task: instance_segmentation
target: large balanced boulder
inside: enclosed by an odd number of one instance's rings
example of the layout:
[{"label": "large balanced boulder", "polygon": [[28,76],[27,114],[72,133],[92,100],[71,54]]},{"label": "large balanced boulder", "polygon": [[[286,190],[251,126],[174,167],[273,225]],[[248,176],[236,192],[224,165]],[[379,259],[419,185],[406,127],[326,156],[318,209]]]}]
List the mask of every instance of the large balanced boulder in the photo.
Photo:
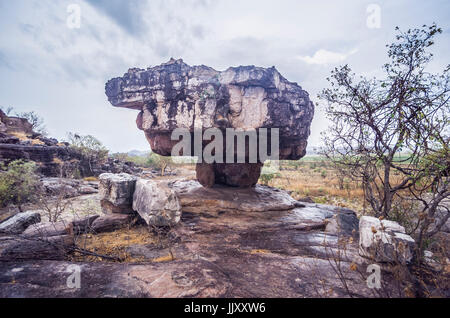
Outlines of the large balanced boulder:
[{"label": "large balanced boulder", "polygon": [[126,173],[117,174],[107,173],[99,175],[99,192],[101,199],[101,205],[104,213],[133,213],[132,206],[132,200],[136,182],[138,178]]},{"label": "large balanced boulder", "polygon": [[136,183],[136,187],[133,198],[133,209],[145,220],[147,224],[155,226],[174,226],[180,221],[181,215],[181,206],[178,197],[174,191],[168,187],[168,185],[163,182],[156,182],[151,180],[139,179]]},{"label": "large balanced boulder", "polygon": [[413,238],[405,233],[405,228],[396,222],[387,220],[381,220],[377,218],[368,216],[363,216],[360,218],[359,229],[359,253],[360,255],[374,260],[378,262],[387,262],[404,264],[409,263],[413,259],[414,243]]},{"label": "large balanced boulder", "polygon": [[31,225],[37,223],[41,222],[41,217],[39,212],[35,211],[28,211],[19,213],[6,220],[0,224],[0,233],[15,234],[19,234],[23,232]]},{"label": "large balanced boulder", "polygon": [[[206,66],[189,66],[181,60],[172,59],[168,62],[148,69],[130,69],[123,77],[113,78],[105,85],[106,95],[113,106],[123,107],[138,110],[137,123],[138,128],[144,131],[152,149],[155,153],[166,156],[171,155],[174,146],[179,140],[172,140],[171,135],[176,128],[184,128],[194,140],[199,132],[201,137],[208,128],[217,128],[226,136],[224,131],[229,128],[241,131],[250,131],[257,132],[258,148],[263,142],[259,134],[263,128],[267,128],[267,138],[271,140],[276,134],[274,128],[279,129],[278,141],[279,145],[279,159],[288,160],[297,160],[305,155],[310,126],[314,112],[314,107],[307,92],[298,85],[287,80],[274,68],[264,68],[252,66],[231,67],[221,72]],[[222,184],[241,187],[253,186],[257,183],[265,157],[258,154],[255,162],[246,150],[244,162],[219,160],[202,164],[197,167],[198,180],[203,186],[210,187],[215,184]],[[211,139],[204,138],[200,146],[204,151]],[[223,151],[218,157],[225,157],[226,138],[223,138]],[[236,156],[236,147],[230,148],[231,156]],[[266,147],[276,153],[275,144]],[[247,150],[250,142],[244,141]]]}]

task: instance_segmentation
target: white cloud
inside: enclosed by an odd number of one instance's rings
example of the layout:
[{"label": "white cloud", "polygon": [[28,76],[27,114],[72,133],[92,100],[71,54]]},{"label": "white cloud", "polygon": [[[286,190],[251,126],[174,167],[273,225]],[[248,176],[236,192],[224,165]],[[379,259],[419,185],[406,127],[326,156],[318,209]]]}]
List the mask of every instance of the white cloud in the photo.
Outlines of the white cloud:
[{"label": "white cloud", "polygon": [[343,61],[351,55],[355,54],[358,50],[359,49],[354,49],[349,52],[345,53],[341,53],[330,51],[323,49],[318,49],[312,57],[310,56],[298,56],[299,59],[309,64],[317,64],[321,65],[330,64],[334,64],[339,63]]},{"label": "white cloud", "polygon": [[[408,1],[378,1],[383,11],[382,29],[370,29],[366,27],[366,4],[358,0],[338,2],[332,0],[311,2],[292,0],[285,0],[276,5],[270,0],[229,1],[225,0],[139,0],[131,1],[113,0],[77,0],[81,7],[81,29],[68,29],[66,23],[67,14],[66,7],[74,0],[28,0],[0,1],[0,105],[13,106],[19,111],[35,110],[45,119],[51,135],[58,138],[64,137],[67,131],[76,131],[82,134],[93,134],[114,151],[125,151],[133,148],[148,149],[147,140],[135,126],[135,111],[113,108],[104,94],[104,84],[111,77],[121,76],[130,67],[144,68],[166,62],[170,57],[182,58],[190,65],[204,64],[220,70],[239,65],[275,66],[287,79],[299,83],[316,102],[315,96],[327,85],[325,79],[334,65],[347,62],[357,74],[375,74],[386,61],[386,44],[394,39],[394,28],[396,24],[405,29],[436,21],[445,31],[450,29],[450,2],[446,0],[427,2],[416,0],[413,5]],[[450,48],[449,33],[444,31],[437,42],[434,62],[438,70],[447,63]],[[318,145],[321,131],[328,125],[319,106],[311,128],[310,146]]]}]

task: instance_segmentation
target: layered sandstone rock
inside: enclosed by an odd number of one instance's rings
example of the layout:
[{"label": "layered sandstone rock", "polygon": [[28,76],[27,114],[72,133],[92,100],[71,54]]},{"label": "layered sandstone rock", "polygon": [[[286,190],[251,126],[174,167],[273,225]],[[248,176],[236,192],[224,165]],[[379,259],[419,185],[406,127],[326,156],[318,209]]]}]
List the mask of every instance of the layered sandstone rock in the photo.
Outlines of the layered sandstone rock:
[{"label": "layered sandstone rock", "polygon": [[25,212],[19,213],[4,221],[0,223],[0,233],[19,234],[26,230],[30,225],[35,224],[40,222],[41,220],[40,214],[36,211],[27,211]]},{"label": "layered sandstone rock", "polygon": [[119,174],[106,173],[99,175],[99,192],[101,200],[102,211],[107,214],[114,213],[119,213],[123,214],[134,213],[132,206],[133,192],[134,194],[137,177],[124,173]]},{"label": "layered sandstone rock", "polygon": [[37,172],[48,177],[59,177],[63,176],[72,178],[77,175],[83,177],[98,175],[106,172],[119,173],[123,172],[133,174],[139,173],[143,170],[137,167],[131,162],[124,162],[109,156],[105,161],[92,161],[70,146],[69,143],[61,142],[53,138],[48,138],[40,134],[33,131],[32,126],[27,119],[13,116],[9,116],[0,110],[0,162],[8,163],[15,160],[23,160],[37,162]]},{"label": "layered sandstone rock", "polygon": [[172,190],[163,182],[158,183],[152,180],[139,179],[136,183],[136,188],[133,197],[133,209],[144,219],[147,224],[154,226],[174,226],[180,221],[182,212],[180,203],[178,197],[173,190]]},{"label": "layered sandstone rock", "polygon": [[360,255],[374,260],[378,262],[389,262],[405,264],[412,261],[414,254],[414,240],[411,236],[406,234],[404,227],[393,221],[387,220],[380,220],[377,218],[369,216],[362,216],[360,220],[359,227],[360,234],[359,249]]},{"label": "layered sandstone rock", "polygon": [[[179,142],[171,139],[171,133],[177,128],[183,128],[189,131],[193,137],[196,130],[203,132],[209,128],[217,128],[223,131],[227,128],[249,131],[254,130],[259,132],[261,128],[268,128],[270,138],[273,128],[279,128],[279,158],[285,160],[297,160],[305,155],[307,143],[314,111],[314,107],[307,93],[298,84],[287,81],[275,68],[264,68],[251,66],[230,67],[222,73],[204,65],[191,67],[181,60],[171,60],[167,63],[148,69],[131,69],[122,77],[111,79],[106,85],[106,94],[112,105],[139,110],[137,121],[138,128],[144,131],[153,151],[161,155],[167,156],[171,155],[173,146]],[[244,163],[207,163],[197,168],[198,180],[207,187],[217,184],[246,187],[255,185],[259,177],[264,159],[258,156],[257,162],[250,163],[247,151]],[[209,143],[205,141],[203,148]]]},{"label": "layered sandstone rock", "polygon": [[32,128],[32,124],[29,123],[27,119],[14,116],[10,116],[6,115],[0,108],[0,133],[7,133],[5,134],[17,133],[32,134],[33,132]]},{"label": "layered sandstone rock", "polygon": [[[180,195],[180,202],[183,207],[182,221],[165,236],[155,236],[155,240],[134,243],[132,239],[125,252],[136,259],[129,262],[48,261],[48,259],[63,258],[55,248],[49,249],[44,245],[22,240],[3,251],[3,238],[0,236],[0,261],[0,277],[0,297],[215,297],[244,298],[285,297],[289,298],[322,297],[371,297],[378,295],[367,285],[366,276],[361,276],[374,261],[358,256],[358,241],[348,241],[343,251],[341,240],[338,235],[323,231],[329,219],[340,212],[342,208],[308,203],[303,207],[295,207],[295,202],[283,191],[257,185],[255,189],[238,189],[227,187],[203,188],[196,181],[175,183],[172,188]],[[406,286],[410,282],[402,277],[400,281],[396,281],[391,269],[380,262],[383,289],[388,291],[390,297],[405,297]],[[93,223],[94,232],[110,231],[128,225],[131,215],[113,214],[97,218]],[[67,288],[67,280],[70,274],[66,271],[73,263],[82,268],[81,288]],[[348,291],[342,286],[342,276],[337,275],[337,269],[348,284]],[[219,199],[220,189],[225,190],[226,196]],[[5,246],[11,246],[11,239],[6,238]],[[238,200],[233,201],[233,192],[237,192]],[[30,246],[40,254],[30,253]],[[261,201],[265,196],[270,196],[271,200]],[[115,248],[112,256],[118,252]]]}]

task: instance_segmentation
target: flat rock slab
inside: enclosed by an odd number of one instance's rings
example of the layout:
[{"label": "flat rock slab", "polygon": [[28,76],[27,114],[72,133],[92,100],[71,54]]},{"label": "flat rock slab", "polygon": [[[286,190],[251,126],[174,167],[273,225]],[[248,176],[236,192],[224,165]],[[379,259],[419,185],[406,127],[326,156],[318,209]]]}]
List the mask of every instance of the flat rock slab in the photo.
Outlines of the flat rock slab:
[{"label": "flat rock slab", "polygon": [[[157,242],[130,245],[126,251],[137,260],[133,263],[120,263],[102,262],[97,263],[58,261],[44,261],[0,262],[0,297],[344,297],[349,296],[334,270],[337,264],[333,262],[342,240],[335,234],[324,232],[328,220],[344,210],[336,207],[307,203],[300,207],[283,191],[276,191],[267,187],[257,187],[251,192],[247,189],[223,189],[219,188],[205,189],[194,182],[186,185],[186,181],[172,185],[172,189],[188,189],[180,196],[183,209],[180,223],[172,228],[165,244],[159,247]],[[365,276],[367,266],[373,262],[360,256],[358,242],[348,242],[345,254],[340,257],[340,269],[347,279],[348,287],[354,296],[375,297],[379,295],[373,290],[368,288],[366,281],[358,271],[351,270],[354,263]],[[72,264],[80,267],[81,284],[79,289],[67,287],[67,280],[73,272]],[[398,289],[390,273],[383,271],[383,284],[395,293]],[[106,223],[114,220],[99,216],[92,224]],[[122,218],[117,223],[123,225],[127,215],[108,215],[107,218]],[[265,202],[258,206],[254,205],[259,199]],[[269,195],[275,203],[271,202],[263,195]]]},{"label": "flat rock slab", "polygon": [[35,211],[27,211],[25,212],[19,213],[15,215],[0,223],[0,233],[13,234],[19,234],[26,230],[30,225],[40,222],[41,218],[39,212]]},{"label": "flat rock slab", "polygon": [[100,216],[94,220],[93,220],[92,224],[89,229],[91,232],[95,233],[110,232],[130,225],[132,221],[134,216],[130,214],[109,214],[107,215]]},{"label": "flat rock slab", "polygon": [[40,223],[32,225],[25,230],[22,234],[22,236],[27,237],[50,237],[64,235],[73,235],[73,227],[72,223],[68,222],[61,221],[53,223],[51,222]]},{"label": "flat rock slab", "polygon": [[31,260],[39,260],[43,259],[48,260],[61,260],[65,259],[67,254],[71,249],[74,244],[73,236],[69,235],[61,235],[59,236],[55,236],[44,238],[29,238],[16,236],[8,237],[0,237],[0,263],[4,261],[10,261]]},{"label": "flat rock slab", "polygon": [[238,213],[241,212],[254,212],[291,210],[300,204],[295,200],[285,191],[260,185],[257,185],[253,188],[236,188],[217,185],[212,188],[204,188],[198,181],[192,180],[178,180],[168,185],[177,193],[182,206],[183,212],[193,212],[215,214],[230,211]]}]

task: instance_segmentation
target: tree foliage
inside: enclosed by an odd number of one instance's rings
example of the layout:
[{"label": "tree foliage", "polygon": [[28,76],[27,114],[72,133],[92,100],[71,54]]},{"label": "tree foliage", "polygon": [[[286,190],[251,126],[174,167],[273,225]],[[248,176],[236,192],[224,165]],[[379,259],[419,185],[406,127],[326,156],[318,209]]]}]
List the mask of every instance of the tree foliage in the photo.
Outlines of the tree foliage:
[{"label": "tree foliage", "polygon": [[107,159],[108,155],[108,151],[98,139],[91,135],[82,135],[74,133],[68,133],[68,141],[73,150],[74,150],[81,156],[83,160],[87,162],[89,168],[91,173],[94,175],[93,166],[99,163],[104,163]]},{"label": "tree foliage", "polygon": [[[448,209],[442,202],[450,195],[447,175],[449,168],[449,96],[449,65],[439,74],[434,74],[427,71],[427,67],[433,56],[428,50],[434,43],[434,38],[443,31],[434,24],[403,32],[396,27],[397,34],[395,42],[387,46],[390,62],[384,65],[384,78],[380,80],[375,78],[356,77],[348,65],[335,68],[328,79],[332,87],[323,90],[319,97],[326,102],[325,110],[332,123],[331,127],[322,135],[325,145],[323,152],[338,168],[352,178],[362,183],[366,199],[376,216],[392,217],[393,208],[399,200],[412,199],[421,203],[422,214],[416,226],[424,236],[432,235],[434,231],[429,229],[438,210],[444,210],[447,214],[442,220],[448,220]],[[400,157],[401,152],[408,155]]]},{"label": "tree foliage", "polygon": [[161,176],[164,176],[165,172],[165,171],[173,162],[171,157],[163,156],[157,154],[152,152],[152,153],[148,155],[147,159],[146,164],[148,167],[155,168],[160,170]]},{"label": "tree foliage", "polygon": [[37,166],[32,162],[27,162],[20,160],[15,160],[8,164],[0,163],[0,206],[5,206],[9,204],[15,204],[21,209],[22,204],[33,199],[35,194],[38,192],[40,185],[39,176],[35,173]]}]

